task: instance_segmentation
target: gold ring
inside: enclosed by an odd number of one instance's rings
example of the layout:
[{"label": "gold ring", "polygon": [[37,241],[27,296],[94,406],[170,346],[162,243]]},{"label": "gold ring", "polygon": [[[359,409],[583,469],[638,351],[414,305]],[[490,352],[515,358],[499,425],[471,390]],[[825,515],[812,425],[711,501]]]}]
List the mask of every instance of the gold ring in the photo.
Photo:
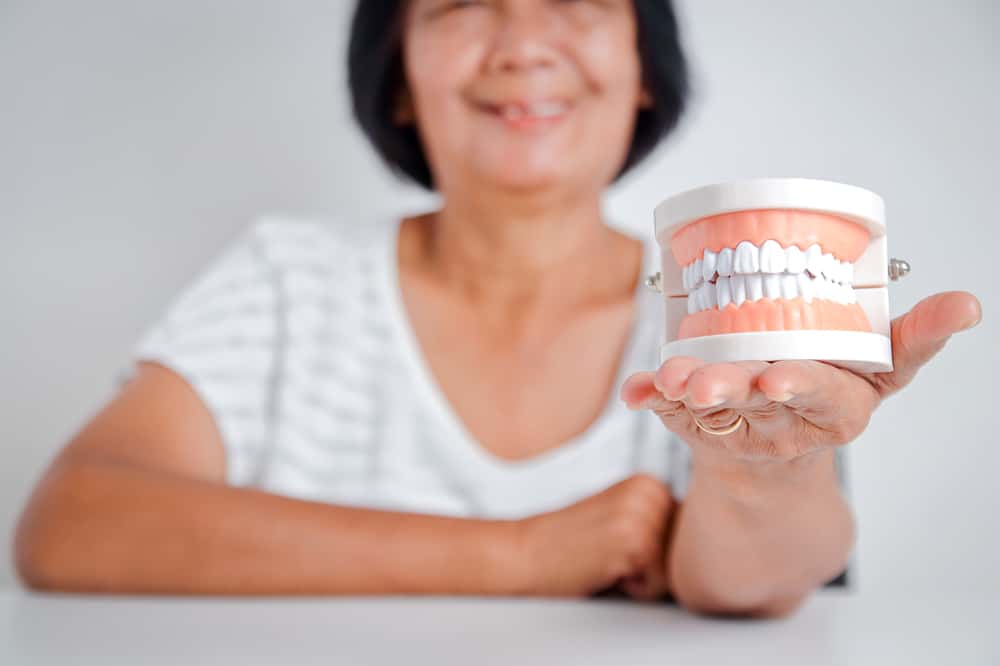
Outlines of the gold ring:
[{"label": "gold ring", "polygon": [[699,429],[708,434],[715,436],[721,436],[731,434],[741,427],[745,421],[743,415],[739,414],[733,423],[720,429],[711,428],[702,423],[697,417],[692,414],[692,418]]}]

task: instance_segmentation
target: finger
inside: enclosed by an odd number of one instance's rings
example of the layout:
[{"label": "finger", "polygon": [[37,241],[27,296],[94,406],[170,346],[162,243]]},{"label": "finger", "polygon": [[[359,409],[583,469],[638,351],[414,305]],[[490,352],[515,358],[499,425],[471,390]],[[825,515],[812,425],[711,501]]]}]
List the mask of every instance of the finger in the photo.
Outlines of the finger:
[{"label": "finger", "polygon": [[653,380],[654,384],[667,399],[677,401],[685,398],[688,379],[693,372],[708,363],[699,359],[687,357],[676,357],[668,359],[655,373]]},{"label": "finger", "polygon": [[756,361],[707,364],[695,369],[690,375],[686,384],[686,396],[684,401],[687,406],[697,413],[724,406],[738,410],[760,400],[754,400],[754,387],[756,377],[768,367],[769,363]]},{"label": "finger", "polygon": [[941,292],[924,299],[911,310],[892,322],[891,331],[894,371],[890,373],[873,374],[868,377],[881,396],[885,397],[901,389],[911,381],[919,369],[941,350],[951,335],[975,326],[982,318],[981,303],[969,292]]},{"label": "finger", "polygon": [[[705,418],[705,423],[711,425],[723,418],[727,423],[732,423],[732,409],[715,409],[704,406],[718,401],[714,396],[708,397],[709,393],[720,392],[720,399],[733,399],[742,408],[765,403],[765,399],[754,395],[752,378],[768,364],[761,362],[747,362],[727,364],[709,364],[699,359],[684,357],[675,357],[665,362],[652,376],[647,372],[634,374],[626,380],[622,388],[621,395],[631,408],[644,408],[653,410],[669,429],[685,438],[698,437],[698,431],[692,419],[690,389],[691,379],[695,374],[700,374],[693,402],[698,405]],[[688,402],[682,402],[677,398],[682,398]]]},{"label": "finger", "polygon": [[653,372],[642,372],[630,376],[625,382],[621,390],[621,397],[627,404],[628,408],[634,410],[647,409],[652,411],[663,419],[674,418],[679,415],[686,414],[686,409],[683,403],[669,400],[653,385]]},{"label": "finger", "polygon": [[641,601],[654,601],[664,596],[667,592],[665,573],[659,570],[663,567],[651,566],[644,572],[625,578],[621,585],[622,589],[629,597]]},{"label": "finger", "polygon": [[654,371],[644,371],[633,374],[626,379],[620,390],[619,396],[629,409],[647,409],[651,407],[651,402],[655,399],[663,399],[662,395],[653,383]]},{"label": "finger", "polygon": [[757,379],[757,385],[761,393],[774,402],[781,403],[797,415],[833,437],[835,443],[845,443],[858,435],[867,424],[871,414],[879,402],[879,395],[867,381],[848,371],[818,361],[782,361],[773,364],[761,373]]}]

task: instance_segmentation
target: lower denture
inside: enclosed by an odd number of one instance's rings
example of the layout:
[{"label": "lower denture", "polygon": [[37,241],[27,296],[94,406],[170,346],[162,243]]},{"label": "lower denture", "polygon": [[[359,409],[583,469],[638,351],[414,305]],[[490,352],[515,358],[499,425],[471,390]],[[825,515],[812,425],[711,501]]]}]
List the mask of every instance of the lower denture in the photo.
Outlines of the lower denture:
[{"label": "lower denture", "polygon": [[844,305],[819,299],[807,304],[803,298],[773,300],[765,298],[758,301],[745,303],[738,307],[731,303],[721,310],[714,308],[685,316],[679,325],[678,339],[726,333],[809,329],[814,330],[826,330],[871,331],[871,327],[863,310],[858,304]]}]

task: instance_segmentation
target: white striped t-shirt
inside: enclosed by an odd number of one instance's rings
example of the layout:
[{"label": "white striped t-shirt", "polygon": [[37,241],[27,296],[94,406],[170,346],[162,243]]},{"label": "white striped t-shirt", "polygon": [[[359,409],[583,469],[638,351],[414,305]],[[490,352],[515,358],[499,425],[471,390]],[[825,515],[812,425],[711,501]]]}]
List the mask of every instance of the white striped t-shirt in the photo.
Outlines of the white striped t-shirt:
[{"label": "white striped t-shirt", "polygon": [[[670,482],[674,495],[684,495],[689,461],[687,450],[650,411],[629,411],[617,397],[621,384],[631,372],[655,368],[662,331],[662,304],[656,293],[638,285],[635,318],[618,377],[600,416],[588,429],[554,449],[526,460],[506,461],[488,452],[473,439],[436,383],[410,327],[399,293],[396,251],[399,223],[376,224],[362,229],[332,222],[271,218],[256,222],[183,292],[139,344],[133,357],[165,365],[185,379],[209,408],[223,437],[228,482],[294,497],[337,504],[469,517],[518,518],[566,506],[640,471]],[[655,252],[647,251],[643,276],[654,270]]]}]

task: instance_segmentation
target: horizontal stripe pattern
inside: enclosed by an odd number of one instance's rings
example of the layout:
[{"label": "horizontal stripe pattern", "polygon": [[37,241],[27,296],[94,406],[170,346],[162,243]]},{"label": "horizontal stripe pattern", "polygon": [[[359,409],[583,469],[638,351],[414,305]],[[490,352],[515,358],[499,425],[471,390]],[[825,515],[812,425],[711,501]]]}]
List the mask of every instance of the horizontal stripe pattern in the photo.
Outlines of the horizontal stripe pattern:
[{"label": "horizontal stripe pattern", "polygon": [[[565,451],[517,463],[505,463],[460,440],[457,429],[433,409],[413,372],[416,359],[406,358],[385,263],[392,255],[385,228],[338,225],[332,222],[267,218],[252,225],[182,292],[137,346],[134,358],[154,361],[172,369],[190,383],[218,423],[227,453],[227,480],[234,485],[253,486],[290,496],[343,504],[465,516],[519,516],[557,508],[637,472],[651,473],[683,489],[686,472],[686,446],[671,437],[652,414],[612,407]],[[653,304],[637,327],[632,370],[653,368],[662,324],[656,295],[648,293]]]}]

